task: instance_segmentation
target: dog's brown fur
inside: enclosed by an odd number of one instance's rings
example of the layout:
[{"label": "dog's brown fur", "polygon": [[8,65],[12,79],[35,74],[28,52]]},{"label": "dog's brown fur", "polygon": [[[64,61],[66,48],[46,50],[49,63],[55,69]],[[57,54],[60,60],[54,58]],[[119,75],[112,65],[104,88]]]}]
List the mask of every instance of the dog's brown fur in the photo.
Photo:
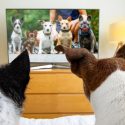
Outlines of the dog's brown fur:
[{"label": "dog's brown fur", "polygon": [[[66,47],[70,47],[71,49],[72,39],[72,34],[70,30],[69,21],[67,20],[62,19],[60,22],[61,28],[61,29],[58,35],[58,45],[61,45]],[[66,30],[67,30],[65,33],[65,31],[65,29],[63,29],[65,26]],[[64,30],[64,33],[63,31],[61,30]]]},{"label": "dog's brown fur", "polygon": [[105,81],[108,76],[113,72],[119,68],[121,70],[125,71],[125,45],[123,45],[117,52],[115,57],[104,59],[99,59],[101,60],[96,59],[92,53],[90,53],[87,49],[83,48],[79,49],[75,48],[77,49],[66,48],[61,46],[58,46],[54,49],[58,49],[64,52],[65,52],[67,60],[70,62],[71,66],[71,71],[79,77],[83,79],[84,86],[84,90],[87,97],[90,98],[90,93],[95,90],[101,85],[103,81]]},{"label": "dog's brown fur", "polygon": [[25,44],[23,44],[25,49],[27,49],[29,53],[33,53],[32,50],[33,52],[33,47],[36,46],[40,45],[39,44],[39,43],[36,37],[37,37],[37,31],[36,30],[32,32],[30,31],[29,31],[26,33],[27,39],[24,43]]}]

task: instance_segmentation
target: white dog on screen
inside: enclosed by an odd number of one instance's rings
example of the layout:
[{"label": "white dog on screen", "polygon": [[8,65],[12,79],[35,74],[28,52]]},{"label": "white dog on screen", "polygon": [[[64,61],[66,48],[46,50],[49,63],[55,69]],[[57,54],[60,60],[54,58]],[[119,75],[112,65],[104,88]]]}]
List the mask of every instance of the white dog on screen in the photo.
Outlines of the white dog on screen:
[{"label": "white dog on screen", "polygon": [[12,17],[13,31],[11,35],[11,39],[12,49],[13,53],[14,53],[18,52],[16,51],[21,52],[22,38],[22,29],[21,29],[23,22],[23,18],[19,19],[15,17]]},{"label": "white dog on screen", "polygon": [[38,32],[37,38],[39,41],[39,53],[38,51],[39,54],[44,53],[46,54],[55,53],[54,46],[54,42],[56,38],[56,34],[54,33],[53,32],[53,27],[52,23],[48,21],[49,22],[41,21],[41,25],[43,26],[43,30],[39,31]]}]

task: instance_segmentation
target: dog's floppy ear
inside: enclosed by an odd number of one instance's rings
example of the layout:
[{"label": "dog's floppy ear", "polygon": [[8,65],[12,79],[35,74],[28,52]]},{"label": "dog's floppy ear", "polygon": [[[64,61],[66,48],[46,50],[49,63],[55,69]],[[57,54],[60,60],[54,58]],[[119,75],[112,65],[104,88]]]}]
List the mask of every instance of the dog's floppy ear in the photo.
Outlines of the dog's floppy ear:
[{"label": "dog's floppy ear", "polygon": [[83,16],[81,15],[79,15],[79,21],[82,21],[83,20]]},{"label": "dog's floppy ear", "polygon": [[125,44],[121,46],[118,50],[115,55],[115,57],[122,58],[124,58],[125,60]]},{"label": "dog's floppy ear", "polygon": [[74,49],[64,47],[60,45],[59,45],[55,47],[55,50],[60,51],[61,51],[66,54],[66,57],[69,62],[76,61],[82,58],[83,58],[88,55],[92,55],[93,56],[87,49],[83,48],[72,48]]},{"label": "dog's floppy ear", "polygon": [[92,19],[91,15],[88,15],[87,18],[88,21],[91,21],[91,17]]},{"label": "dog's floppy ear", "polygon": [[13,22],[17,19],[16,18],[14,15],[12,18],[12,22]]}]

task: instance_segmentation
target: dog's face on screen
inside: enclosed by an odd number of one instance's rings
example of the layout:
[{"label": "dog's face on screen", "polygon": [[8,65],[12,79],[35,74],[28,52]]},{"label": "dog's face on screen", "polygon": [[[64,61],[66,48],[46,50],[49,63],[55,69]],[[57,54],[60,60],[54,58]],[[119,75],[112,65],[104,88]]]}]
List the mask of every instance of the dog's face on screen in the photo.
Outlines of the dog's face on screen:
[{"label": "dog's face on screen", "polygon": [[21,28],[24,21],[24,19],[22,18],[20,19],[13,16],[12,18],[13,30],[18,33],[22,32],[21,31]]},{"label": "dog's face on screen", "polygon": [[28,53],[29,52],[25,51],[21,54],[14,60],[8,65],[2,66],[0,68],[0,125],[18,125],[19,118],[23,104],[25,98],[24,93],[27,85],[29,81],[30,65]]}]

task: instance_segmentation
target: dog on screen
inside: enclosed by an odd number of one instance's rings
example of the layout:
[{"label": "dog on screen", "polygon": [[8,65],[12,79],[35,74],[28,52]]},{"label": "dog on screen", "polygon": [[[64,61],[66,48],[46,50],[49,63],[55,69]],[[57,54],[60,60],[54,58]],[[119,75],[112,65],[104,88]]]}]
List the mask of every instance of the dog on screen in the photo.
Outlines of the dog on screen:
[{"label": "dog on screen", "polygon": [[80,44],[81,49],[82,48],[85,48],[92,52],[94,52],[96,45],[96,40],[95,36],[91,27],[91,18],[93,17],[85,15],[80,15],[79,18],[80,27],[78,33],[78,40]]},{"label": "dog on screen", "polygon": [[68,19],[60,19],[60,23],[61,27],[60,31],[58,35],[58,45],[62,45],[62,46],[71,48],[72,40],[72,34],[70,30],[69,21]]},{"label": "dog on screen", "polygon": [[38,30],[37,38],[39,41],[39,49],[38,53],[40,54],[44,53],[45,54],[51,54],[55,53],[54,46],[54,42],[56,37],[55,36],[54,37],[55,33],[53,35],[53,26],[51,22],[47,21],[40,21],[42,26],[43,26],[43,30],[39,31]]},{"label": "dog on screen", "polygon": [[27,51],[31,54],[38,53],[38,49],[39,43],[37,39],[37,31],[36,30],[34,31],[27,31],[26,36],[27,36],[26,40],[23,44],[23,48],[29,50]]},{"label": "dog on screen", "polygon": [[13,53],[21,52],[22,44],[22,29],[21,28],[24,20],[22,17],[21,19],[14,17],[12,17],[12,21],[13,29],[11,36],[11,40],[12,48]]}]

